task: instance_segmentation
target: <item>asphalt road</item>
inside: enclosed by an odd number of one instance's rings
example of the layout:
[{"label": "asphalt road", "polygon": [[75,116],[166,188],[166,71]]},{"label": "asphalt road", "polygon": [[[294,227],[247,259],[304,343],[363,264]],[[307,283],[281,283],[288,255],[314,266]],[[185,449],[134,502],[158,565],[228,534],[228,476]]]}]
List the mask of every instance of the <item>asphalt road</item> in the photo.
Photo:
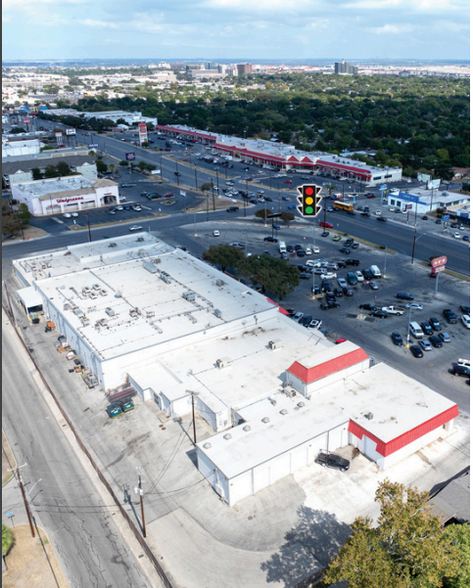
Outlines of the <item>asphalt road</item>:
[{"label": "asphalt road", "polygon": [[28,463],[21,471],[26,491],[33,489],[31,497],[32,511],[46,530],[71,588],[95,587],[100,588],[111,587],[152,588],[134,559],[112,520],[111,510],[102,503],[97,493],[40,394],[30,374],[30,369],[18,352],[18,343],[4,329],[2,336],[3,366],[2,370],[3,414],[2,424],[19,464]]}]

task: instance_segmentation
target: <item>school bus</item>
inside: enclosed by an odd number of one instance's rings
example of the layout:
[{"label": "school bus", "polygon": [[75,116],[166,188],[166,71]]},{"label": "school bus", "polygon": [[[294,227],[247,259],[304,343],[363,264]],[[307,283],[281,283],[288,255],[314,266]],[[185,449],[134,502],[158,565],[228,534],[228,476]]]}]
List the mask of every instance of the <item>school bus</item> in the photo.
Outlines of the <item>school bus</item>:
[{"label": "school bus", "polygon": [[346,211],[350,211],[354,209],[354,207],[352,203],[345,202],[339,201],[337,200],[332,203],[332,207],[335,208]]}]

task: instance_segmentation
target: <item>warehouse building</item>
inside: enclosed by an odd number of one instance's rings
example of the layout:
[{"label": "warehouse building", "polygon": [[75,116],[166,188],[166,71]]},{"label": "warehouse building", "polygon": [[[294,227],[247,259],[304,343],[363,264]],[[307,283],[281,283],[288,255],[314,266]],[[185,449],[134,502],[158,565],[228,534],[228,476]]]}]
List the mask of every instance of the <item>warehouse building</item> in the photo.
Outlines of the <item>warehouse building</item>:
[{"label": "warehouse building", "polygon": [[321,449],[331,451],[350,444],[384,470],[428,444],[448,434],[459,411],[455,403],[382,363],[371,367],[367,353],[350,341],[334,346],[318,330],[306,329],[286,316],[285,311],[269,299],[178,248],[174,248],[145,232],[104,241],[69,246],[66,250],[14,261],[15,272],[23,287],[17,293],[25,309],[30,308],[51,320],[107,392],[123,384],[133,387],[145,402],[152,400],[173,419],[189,414],[194,406],[197,414],[208,423],[213,433],[197,442],[197,467],[219,495],[231,505],[311,463]]},{"label": "warehouse building", "polygon": [[78,212],[87,209],[119,203],[118,184],[107,179],[90,180],[81,175],[75,175],[18,183],[13,183],[11,187],[12,198],[27,205],[31,215],[38,216],[60,213]]},{"label": "warehouse building", "polygon": [[156,129],[170,136],[188,139],[211,145],[214,152],[230,156],[237,161],[245,161],[261,165],[267,168],[282,171],[293,171],[301,173],[319,173],[335,179],[345,178],[354,181],[358,181],[370,186],[399,181],[402,179],[402,169],[397,167],[393,168],[370,165],[363,162],[346,157],[318,152],[309,152],[297,150],[291,145],[262,140],[247,139],[210,133],[206,133],[181,125],[157,125]]}]

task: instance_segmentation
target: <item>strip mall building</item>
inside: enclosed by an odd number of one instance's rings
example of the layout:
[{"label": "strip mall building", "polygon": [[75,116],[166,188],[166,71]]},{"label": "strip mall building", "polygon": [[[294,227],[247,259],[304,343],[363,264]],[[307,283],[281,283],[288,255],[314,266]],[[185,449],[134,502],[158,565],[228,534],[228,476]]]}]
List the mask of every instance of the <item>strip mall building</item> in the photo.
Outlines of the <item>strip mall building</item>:
[{"label": "strip mall building", "polygon": [[261,140],[246,139],[204,132],[181,125],[156,125],[157,130],[171,137],[185,139],[210,145],[215,153],[231,156],[236,161],[242,160],[262,165],[278,170],[293,170],[300,173],[317,172],[336,178],[346,178],[353,181],[358,181],[370,186],[399,181],[402,179],[402,168],[394,168],[380,167],[344,157],[336,155],[318,152],[313,153],[296,150],[293,146]]},{"label": "strip mall building", "polygon": [[65,249],[12,262],[21,287],[15,294],[26,312],[44,313],[44,319],[52,320],[88,370],[92,372],[105,392],[124,384],[133,387],[144,401],[153,401],[173,419],[190,414],[193,404],[197,414],[208,423],[209,434],[197,443],[197,465],[204,478],[230,506],[312,463],[320,450],[335,450],[350,444],[385,470],[427,445],[449,435],[459,411],[456,404],[431,389],[381,362],[373,366],[364,350],[350,340],[335,346],[317,330],[307,329],[290,319],[285,311],[269,299],[182,250],[145,232],[101,241],[69,246]]}]

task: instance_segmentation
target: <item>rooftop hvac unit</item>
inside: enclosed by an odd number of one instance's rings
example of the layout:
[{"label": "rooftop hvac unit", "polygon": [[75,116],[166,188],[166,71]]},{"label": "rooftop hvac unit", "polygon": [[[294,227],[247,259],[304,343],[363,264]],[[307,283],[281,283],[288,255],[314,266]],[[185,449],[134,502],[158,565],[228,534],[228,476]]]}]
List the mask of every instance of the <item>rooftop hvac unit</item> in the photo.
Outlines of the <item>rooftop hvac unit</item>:
[{"label": "rooftop hvac unit", "polygon": [[158,269],[156,268],[154,264],[148,261],[145,261],[143,265],[144,269],[151,273],[157,273]]},{"label": "rooftop hvac unit", "polygon": [[83,327],[84,326],[88,326],[90,324],[90,320],[85,316],[84,315],[81,319]]},{"label": "rooftop hvac unit", "polygon": [[203,447],[206,449],[210,449],[212,446],[210,442],[205,442],[207,443],[204,443]]},{"label": "rooftop hvac unit", "polygon": [[114,242],[112,242],[108,244],[108,247],[112,248],[117,247],[117,244]]},{"label": "rooftop hvac unit", "polygon": [[228,433],[223,436],[225,440],[230,440],[232,437],[233,436],[229,433]]},{"label": "rooftop hvac unit", "polygon": [[103,289],[102,288],[99,292],[101,296],[106,296],[108,294],[107,291],[108,290]]},{"label": "rooftop hvac unit", "polygon": [[182,297],[186,300],[190,302],[195,301],[195,294],[194,292],[186,291],[188,292],[183,292]]},{"label": "rooftop hvac unit", "polygon": [[115,312],[112,308],[108,307],[107,307],[105,311],[108,316],[115,316],[116,313]]},{"label": "rooftop hvac unit", "polygon": [[372,420],[373,418],[373,414],[372,412],[368,412],[365,416],[368,420]]},{"label": "rooftop hvac unit", "polygon": [[226,282],[220,279],[217,279],[216,281],[216,285],[219,287],[225,286]]},{"label": "rooftop hvac unit", "polygon": [[100,284],[93,284],[92,288],[94,289],[92,290],[100,290],[101,288]]},{"label": "rooftop hvac unit", "polygon": [[139,249],[138,252],[138,256],[141,257],[146,257],[147,255],[147,254],[146,250],[142,249]]},{"label": "rooftop hvac unit", "polygon": [[221,318],[222,316],[222,314],[220,310],[219,309],[215,309],[213,313],[217,318]]},{"label": "rooftop hvac unit", "polygon": [[251,430],[251,426],[249,425],[245,425],[243,428],[243,429],[245,432],[249,432]]},{"label": "rooftop hvac unit", "polygon": [[280,339],[276,339],[272,341],[269,341],[269,347],[272,351],[273,350],[279,349],[283,347],[282,341]]},{"label": "rooftop hvac unit", "polygon": [[138,242],[142,242],[144,241],[144,237],[139,237],[135,240]]},{"label": "rooftop hvac unit", "polygon": [[130,317],[136,318],[138,315],[137,309],[130,309],[129,313]]},{"label": "rooftop hvac unit", "polygon": [[291,398],[296,396],[296,390],[293,388],[286,388],[285,387],[284,392],[287,396]]},{"label": "rooftop hvac unit", "polygon": [[224,357],[220,359],[217,359],[216,364],[218,369],[222,369],[229,366],[231,363],[231,359],[228,357]]},{"label": "rooftop hvac unit", "polygon": [[285,415],[289,413],[288,412],[286,409],[282,409],[280,412],[281,415]]},{"label": "rooftop hvac unit", "polygon": [[269,417],[264,417],[262,420],[263,423],[267,423],[271,421],[270,420]]},{"label": "rooftop hvac unit", "polygon": [[300,408],[304,407],[305,406],[305,402],[301,402],[303,401],[300,402],[296,405]]}]

